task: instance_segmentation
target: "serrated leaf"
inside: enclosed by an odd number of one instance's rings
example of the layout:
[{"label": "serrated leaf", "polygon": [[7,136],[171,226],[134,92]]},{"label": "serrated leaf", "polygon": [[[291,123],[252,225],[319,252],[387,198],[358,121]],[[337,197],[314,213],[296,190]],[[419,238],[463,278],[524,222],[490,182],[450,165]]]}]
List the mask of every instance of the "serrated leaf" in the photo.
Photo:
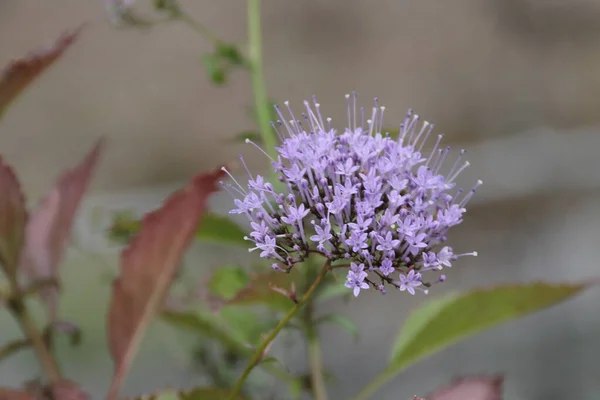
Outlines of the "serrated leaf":
[{"label": "serrated leaf", "polygon": [[25,229],[27,221],[27,213],[25,199],[19,182],[12,168],[6,164],[0,156],[0,262],[0,266],[9,277],[14,278],[16,275],[20,256],[25,240]]},{"label": "serrated leaf", "polygon": [[502,400],[503,380],[503,376],[494,376],[490,377],[486,376],[476,377],[457,378],[453,383],[446,387],[439,389],[431,395],[426,397],[427,400]]},{"label": "serrated leaf", "polygon": [[358,329],[355,323],[348,317],[342,315],[336,314],[330,314],[325,316],[318,319],[316,324],[320,325],[326,323],[331,323],[335,324],[339,326],[351,335],[355,340],[358,339],[359,335]]},{"label": "serrated leaf", "polygon": [[[30,281],[49,280],[59,281],[59,267],[68,244],[74,219],[82,199],[87,190],[104,146],[104,140],[100,139],[77,166],[63,173],[50,193],[44,198],[27,223],[25,234],[25,245],[19,269]],[[56,320],[56,311],[58,289],[54,286],[41,289],[40,294],[48,309],[51,321]]]},{"label": "serrated leaf", "polygon": [[82,26],[72,31],[62,34],[54,44],[50,46],[46,46],[37,50],[22,58],[17,59],[13,61],[0,72],[0,120],[8,106],[13,102],[18,95],[22,92],[39,76],[60,58],[64,53],[76,40],[82,28]]},{"label": "serrated leaf", "polygon": [[213,272],[207,286],[210,293],[226,300],[231,299],[235,294],[246,286],[249,282],[249,277],[248,273],[244,268],[236,266],[225,266],[217,269]]},{"label": "serrated leaf", "polygon": [[244,240],[244,238],[247,234],[240,226],[228,218],[214,213],[206,213],[203,219],[203,221],[196,234],[196,237],[201,240],[213,241],[219,243],[248,247],[248,241]]},{"label": "serrated leaf", "polygon": [[120,387],[129,369],[140,342],[152,318],[161,307],[179,266],[185,250],[189,245],[206,209],[208,197],[217,190],[217,182],[224,172],[220,169],[213,172],[196,176],[188,186],[176,192],[167,199],[162,207],[144,217],[140,231],[128,247],[121,253],[120,268],[120,275],[114,283],[108,314],[108,331],[109,347],[115,366],[114,378],[107,399],[116,399]]},{"label": "serrated leaf", "polygon": [[[227,399],[230,394],[230,390],[226,389],[206,387],[207,388],[199,388],[183,391],[179,391],[171,389],[158,393],[146,396],[142,396],[134,398],[130,398],[129,400],[223,400]],[[245,400],[244,396],[238,395],[233,399],[238,400]]]}]

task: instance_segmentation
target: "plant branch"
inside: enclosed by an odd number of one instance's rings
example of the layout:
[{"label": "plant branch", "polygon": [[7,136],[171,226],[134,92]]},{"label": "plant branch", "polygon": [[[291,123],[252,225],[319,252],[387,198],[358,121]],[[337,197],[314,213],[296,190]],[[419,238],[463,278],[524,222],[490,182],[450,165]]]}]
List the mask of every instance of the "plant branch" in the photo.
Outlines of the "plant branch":
[{"label": "plant branch", "polygon": [[250,374],[253,368],[261,361],[265,354],[264,353],[267,348],[279,333],[294,316],[300,308],[304,306],[310,298],[326,275],[329,270],[330,265],[330,261],[327,260],[318,275],[302,298],[292,307],[284,317],[261,343],[256,350],[241,376],[237,381],[235,386],[229,394],[228,400],[233,400],[240,391],[244,382]]},{"label": "plant branch", "polygon": [[222,43],[221,42],[216,35],[200,22],[181,9],[177,10],[176,18],[186,24],[206,39],[216,44]]},{"label": "plant branch", "polygon": [[7,303],[7,307],[18,323],[24,335],[30,343],[39,362],[43,372],[50,384],[54,384],[59,383],[62,379],[59,368],[50,350],[45,343],[42,335],[36,326],[34,321],[29,314],[24,301],[25,292],[23,292],[15,278],[9,278],[12,291],[11,297]]},{"label": "plant branch", "polygon": [[260,131],[265,147],[265,151],[274,159],[276,159],[276,153],[275,148],[277,144],[276,138],[270,123],[270,106],[267,95],[266,84],[264,78],[262,58],[261,19],[260,12],[260,0],[248,0],[248,55],[250,66],[250,70],[255,101],[255,107]]},{"label": "plant branch", "polygon": [[314,303],[309,303],[306,307],[304,320],[308,350],[308,355],[310,370],[310,380],[312,392],[315,400],[327,400],[327,393],[323,373],[322,357],[321,346],[318,335],[314,318]]},{"label": "plant branch", "polygon": [[30,342],[25,339],[20,339],[8,343],[0,347],[0,361],[1,361],[17,352],[18,351],[26,348],[30,346]]}]

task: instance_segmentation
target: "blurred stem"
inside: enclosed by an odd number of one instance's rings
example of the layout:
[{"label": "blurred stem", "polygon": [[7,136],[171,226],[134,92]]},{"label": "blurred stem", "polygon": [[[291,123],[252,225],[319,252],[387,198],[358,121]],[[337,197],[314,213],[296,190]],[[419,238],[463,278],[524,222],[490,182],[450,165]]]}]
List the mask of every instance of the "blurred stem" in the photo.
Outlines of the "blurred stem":
[{"label": "blurred stem", "polygon": [[228,400],[233,400],[240,391],[245,381],[250,374],[253,368],[262,360],[265,355],[265,351],[270,344],[297,312],[301,308],[305,305],[324,278],[329,270],[330,265],[330,261],[327,260],[319,273],[304,295],[288,312],[265,339],[259,345],[244,371],[229,394]]},{"label": "blurred stem", "polygon": [[351,400],[367,400],[382,386],[394,377],[395,373],[388,370],[385,370],[379,374],[366,386],[361,390],[358,394],[351,398]]},{"label": "blurred stem", "polygon": [[12,292],[10,300],[7,303],[8,309],[17,321],[25,336],[31,345],[43,371],[50,384],[55,384],[61,381],[62,378],[57,364],[50,350],[44,341],[42,334],[37,328],[34,321],[29,314],[24,301],[25,294],[14,277],[9,277]]},{"label": "blurred stem", "polygon": [[5,359],[22,349],[24,349],[30,346],[29,340],[23,339],[19,339],[21,340],[16,340],[8,343],[0,347],[0,361]]},{"label": "blurred stem", "polygon": [[178,19],[186,24],[206,39],[216,44],[222,43],[221,41],[216,35],[200,22],[181,9],[177,9],[177,19]]},{"label": "blurred stem", "polygon": [[310,370],[310,380],[312,392],[315,400],[327,400],[327,393],[323,373],[322,357],[321,346],[316,327],[314,317],[314,303],[309,302],[306,307],[304,320],[308,350],[308,355]]},{"label": "blurred stem", "polygon": [[265,151],[274,159],[276,159],[276,153],[275,149],[277,142],[275,134],[270,125],[270,106],[267,95],[266,84],[264,78],[262,58],[261,16],[260,0],[248,0],[248,55],[250,66],[250,70],[255,101],[255,107],[260,131],[265,147]]}]

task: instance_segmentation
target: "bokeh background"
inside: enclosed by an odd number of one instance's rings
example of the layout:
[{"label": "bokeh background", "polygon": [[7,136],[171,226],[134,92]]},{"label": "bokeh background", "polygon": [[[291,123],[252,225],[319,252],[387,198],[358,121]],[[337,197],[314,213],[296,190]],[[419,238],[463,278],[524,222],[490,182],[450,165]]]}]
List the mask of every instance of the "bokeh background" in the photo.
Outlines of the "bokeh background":
[{"label": "bokeh background", "polygon": [[[467,148],[472,166],[461,178],[466,187],[479,177],[485,183],[470,206],[467,219],[450,238],[455,248],[478,251],[480,257],[461,261],[431,295],[503,282],[575,280],[599,274],[600,204],[600,0],[369,0],[264,0],[262,11],[266,77],[270,97],[300,105],[302,100],[317,94],[325,113],[344,124],[345,93],[356,90],[362,103],[369,106],[376,95],[385,106],[389,126],[400,122],[409,107],[433,122],[453,146]],[[110,288],[108,278],[114,272],[117,258],[99,234],[110,210],[132,207],[141,212],[157,206],[168,191],[195,173],[236,158],[242,151],[253,170],[264,171],[267,163],[259,153],[229,139],[255,125],[247,113],[253,98],[247,73],[235,72],[226,88],[212,87],[200,63],[200,55],[212,51],[212,45],[181,23],[168,23],[146,30],[118,29],[109,23],[102,1],[53,0],[0,0],[0,65],[54,39],[64,30],[89,23],[78,43],[11,108],[0,126],[0,152],[15,166],[32,204],[49,188],[61,170],[76,163],[100,135],[110,142],[76,225],[73,245],[64,269],[65,293],[61,303],[63,317],[81,325],[86,337],[78,349],[59,343],[66,373],[97,398],[102,398],[113,370],[106,351],[104,322]],[[506,373],[506,400],[600,399],[600,312],[600,290],[591,290],[572,301],[471,338],[409,369],[379,392],[378,399],[403,399],[427,392],[461,374]],[[351,303],[333,302],[330,307],[356,320],[362,334],[357,342],[334,326],[322,329],[326,367],[339,378],[330,391],[331,399],[344,399],[367,383],[385,364],[393,338],[407,313],[423,300],[423,296],[365,294]],[[168,386],[191,386],[203,378],[189,366],[190,340],[157,323],[149,335],[125,387],[125,394],[136,394]],[[246,4],[238,0],[180,2],[189,12],[228,41],[243,42],[246,36]],[[249,260],[246,252],[199,244],[191,250],[187,262],[201,276],[227,262]],[[0,365],[0,384],[13,386],[30,377],[37,367],[32,356],[26,352]],[[282,357],[290,368],[300,370],[306,365],[302,346],[295,346]],[[6,313],[0,310],[0,342],[16,337],[19,331]],[[213,209],[226,212],[231,200],[224,195],[213,199]]]}]

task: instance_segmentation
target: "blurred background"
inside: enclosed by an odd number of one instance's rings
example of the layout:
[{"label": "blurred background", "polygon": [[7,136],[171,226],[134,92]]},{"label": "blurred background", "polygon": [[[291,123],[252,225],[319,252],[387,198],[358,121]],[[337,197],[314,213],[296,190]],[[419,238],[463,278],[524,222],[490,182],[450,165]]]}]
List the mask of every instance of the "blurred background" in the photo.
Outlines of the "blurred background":
[{"label": "blurred background", "polygon": [[[455,249],[479,252],[479,258],[463,258],[431,295],[503,282],[575,280],[599,274],[600,206],[600,0],[369,0],[318,0],[286,1],[264,0],[262,10],[266,77],[270,98],[298,105],[316,94],[324,112],[342,127],[345,122],[345,94],[356,89],[362,104],[369,106],[376,95],[386,107],[387,126],[396,127],[410,107],[432,122],[453,147],[466,148],[472,165],[461,179],[467,188],[478,177],[485,182],[470,206],[465,221],[450,237]],[[266,171],[267,162],[255,149],[231,141],[238,132],[256,127],[249,113],[253,98],[247,73],[235,72],[226,87],[212,87],[199,60],[213,45],[181,23],[165,23],[147,30],[117,28],[110,23],[102,1],[53,0],[0,0],[0,66],[44,43],[52,43],[61,32],[87,22],[84,34],[59,62],[19,99],[0,124],[0,152],[15,166],[31,203],[35,204],[63,169],[78,162],[99,136],[106,136],[110,142],[76,225],[73,245],[63,270],[65,292],[61,305],[64,318],[79,323],[86,336],[78,349],[59,343],[66,374],[99,399],[105,391],[113,371],[106,348],[104,319],[117,257],[103,242],[100,228],[109,210],[132,207],[141,212],[156,207],[166,194],[194,174],[243,155],[255,172]],[[378,393],[378,399],[404,399],[427,392],[461,374],[502,373],[506,375],[506,400],[600,399],[600,312],[600,291],[592,290],[571,301],[469,339],[407,370]],[[351,396],[385,366],[393,338],[406,314],[424,299],[398,292],[383,298],[374,291],[346,304],[334,301],[330,307],[356,320],[362,335],[357,342],[334,326],[321,330],[326,367],[338,378],[329,395],[335,400]],[[137,394],[169,386],[197,385],[200,373],[189,368],[190,341],[158,323],[149,335],[125,387],[125,394]],[[246,12],[244,1],[181,1],[183,7],[226,41],[245,42]],[[201,276],[222,264],[249,259],[246,252],[199,244],[190,251],[187,261]],[[26,352],[0,365],[0,384],[14,386],[37,370],[33,356]],[[292,370],[305,368],[304,348],[295,346],[281,357]],[[0,342],[17,336],[19,331],[7,314],[0,311]],[[217,195],[212,209],[226,213],[231,203],[228,195]]]}]

